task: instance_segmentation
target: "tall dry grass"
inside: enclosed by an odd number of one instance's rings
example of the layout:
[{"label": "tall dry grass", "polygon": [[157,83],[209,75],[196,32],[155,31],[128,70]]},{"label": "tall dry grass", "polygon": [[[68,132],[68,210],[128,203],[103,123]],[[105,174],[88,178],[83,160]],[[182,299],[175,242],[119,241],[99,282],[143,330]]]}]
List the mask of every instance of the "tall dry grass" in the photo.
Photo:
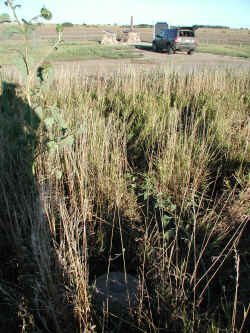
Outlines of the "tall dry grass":
[{"label": "tall dry grass", "polygon": [[[1,158],[9,163],[1,163],[1,249],[4,254],[1,260],[1,328],[11,327],[11,331],[32,332],[103,332],[128,330],[138,332],[220,332],[242,332],[246,328],[249,305],[246,296],[249,267],[249,252],[246,245],[249,240],[248,218],[249,214],[249,76],[243,73],[237,75],[228,71],[195,71],[186,75],[156,72],[148,73],[125,71],[109,78],[97,77],[89,78],[64,76],[55,80],[53,87],[46,95],[37,98],[33,102],[43,106],[44,113],[48,112],[48,106],[57,105],[75,142],[54,151],[43,150],[42,139],[60,134],[56,124],[46,129],[41,120],[35,132],[36,144],[33,150],[14,150],[5,129],[1,129]],[[91,288],[97,276],[108,271],[125,271],[139,278],[138,307],[132,311],[130,320],[116,318],[95,308]],[[26,104],[15,98],[11,102],[19,128],[25,128],[25,119],[22,115]],[[36,161],[29,164],[24,161],[37,155]],[[29,141],[29,134],[24,130],[22,135]],[[0,116],[6,121],[4,112]]]}]

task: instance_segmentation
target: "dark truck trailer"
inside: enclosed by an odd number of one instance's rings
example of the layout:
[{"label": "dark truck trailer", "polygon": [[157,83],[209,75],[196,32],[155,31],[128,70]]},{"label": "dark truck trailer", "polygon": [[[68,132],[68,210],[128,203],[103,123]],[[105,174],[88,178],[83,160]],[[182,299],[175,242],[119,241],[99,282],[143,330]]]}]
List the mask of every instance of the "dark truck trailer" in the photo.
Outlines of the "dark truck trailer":
[{"label": "dark truck trailer", "polygon": [[168,23],[166,22],[157,22],[154,26],[154,39],[155,37],[155,36],[160,34],[163,31],[167,30],[169,27]]},{"label": "dark truck trailer", "polygon": [[189,54],[192,54],[196,50],[197,46],[197,41],[195,37],[195,27],[178,27],[176,28],[169,28],[162,30],[158,33],[155,33],[155,37],[152,43],[152,47],[154,51],[165,51],[171,54],[175,53],[177,51],[185,51]]}]

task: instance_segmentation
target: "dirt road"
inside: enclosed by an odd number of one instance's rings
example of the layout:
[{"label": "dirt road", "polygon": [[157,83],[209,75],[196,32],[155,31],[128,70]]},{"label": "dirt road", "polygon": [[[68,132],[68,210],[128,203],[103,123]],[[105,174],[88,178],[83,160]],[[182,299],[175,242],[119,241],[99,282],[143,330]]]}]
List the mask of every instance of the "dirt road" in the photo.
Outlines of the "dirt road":
[{"label": "dirt road", "polygon": [[[108,76],[118,72],[122,73],[127,72],[148,72],[156,70],[162,72],[172,72],[187,73],[194,70],[219,70],[228,69],[238,73],[246,72],[250,73],[250,59],[201,53],[195,53],[192,55],[188,55],[185,53],[179,53],[171,55],[164,53],[157,53],[152,51],[149,43],[143,43],[136,48],[134,52],[142,55],[138,58],[118,59],[102,59],[73,61],[67,61],[55,62],[54,65],[56,75],[60,80],[64,80],[68,75],[78,76],[93,76],[97,75],[104,76]],[[4,69],[9,72],[13,72],[13,77],[18,77],[21,81],[21,76],[17,69],[14,65],[7,65]]]},{"label": "dirt road", "polygon": [[227,56],[223,56],[201,53],[195,53],[192,55],[188,55],[185,53],[179,53],[171,55],[164,53],[157,53],[148,48],[148,45],[143,45],[135,51],[143,55],[144,57],[127,59],[109,59],[89,60],[69,62],[57,62],[55,65],[57,71],[60,72],[80,73],[83,75],[93,75],[97,74],[101,75],[114,74],[112,73],[126,70],[133,71],[141,70],[146,71],[158,70],[165,71],[171,71],[173,70],[178,72],[185,73],[195,70],[205,69],[212,70],[230,69],[237,72],[247,71],[250,72],[250,59]]}]

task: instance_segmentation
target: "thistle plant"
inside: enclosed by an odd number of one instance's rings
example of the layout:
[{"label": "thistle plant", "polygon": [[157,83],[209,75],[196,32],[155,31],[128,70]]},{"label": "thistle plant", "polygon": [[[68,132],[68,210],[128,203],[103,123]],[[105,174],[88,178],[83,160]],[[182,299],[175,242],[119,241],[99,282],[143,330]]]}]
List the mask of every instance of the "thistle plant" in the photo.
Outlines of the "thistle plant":
[{"label": "thistle plant", "polygon": [[[32,49],[30,43],[30,38],[32,33],[40,23],[41,18],[48,21],[52,19],[52,13],[48,9],[44,7],[39,11],[41,13],[27,21],[25,18],[20,19],[17,14],[17,9],[22,6],[18,4],[15,4],[16,0],[8,0],[4,3],[10,9],[12,13],[16,24],[9,27],[4,31],[4,37],[9,38],[15,34],[20,35],[24,42],[24,51],[18,50],[20,56],[16,64],[21,71],[25,82],[25,94],[30,107],[32,103],[31,100],[31,85],[33,80],[37,75],[39,67],[43,65],[43,63],[52,51],[57,50],[58,46],[62,41],[62,27],[57,28],[58,35],[57,39],[50,49],[47,54],[43,56],[35,63],[32,57]],[[0,23],[6,22],[10,22],[9,14],[2,14],[0,17]]]},{"label": "thistle plant", "polygon": [[[34,153],[34,163],[39,154],[46,150],[50,153],[62,149],[65,145],[69,145],[73,144],[74,140],[72,135],[68,134],[67,126],[56,104],[46,107],[46,109],[36,101],[44,97],[46,92],[48,91],[53,81],[54,76],[54,72],[52,64],[45,60],[54,51],[56,51],[62,42],[63,25],[58,24],[56,28],[57,36],[56,40],[46,54],[42,56],[35,62],[32,56],[31,35],[39,24],[41,19],[47,20],[51,20],[52,14],[48,9],[44,7],[41,9],[39,14],[28,21],[24,19],[20,19],[17,14],[17,10],[22,6],[15,4],[16,0],[8,0],[4,3],[12,12],[16,25],[12,25],[6,28],[3,33],[6,38],[9,38],[15,34],[20,35],[24,43],[24,49],[17,51],[19,55],[16,60],[15,64],[22,74],[24,82],[24,89],[26,100],[30,110],[34,110],[39,119],[42,124],[43,132],[41,136],[42,147],[40,144],[39,152]],[[10,16],[7,14],[2,14],[0,17],[0,23],[11,22]],[[32,85],[35,78],[38,79],[39,86],[33,89]],[[33,147],[33,151],[37,150],[37,147]],[[60,133],[59,135],[55,136],[55,132]]]}]

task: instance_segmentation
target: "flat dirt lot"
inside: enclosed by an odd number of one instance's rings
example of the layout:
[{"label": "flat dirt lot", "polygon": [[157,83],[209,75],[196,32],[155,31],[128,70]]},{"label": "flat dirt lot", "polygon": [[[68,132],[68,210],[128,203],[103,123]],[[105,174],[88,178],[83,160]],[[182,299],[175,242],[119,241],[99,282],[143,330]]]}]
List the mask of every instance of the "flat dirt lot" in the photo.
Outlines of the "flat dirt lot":
[{"label": "flat dirt lot", "polygon": [[132,71],[143,71],[147,72],[155,70],[163,71],[165,72],[174,71],[182,73],[186,73],[195,70],[217,70],[228,69],[240,73],[246,71],[250,72],[250,59],[201,53],[195,53],[192,55],[188,55],[185,53],[179,53],[171,55],[164,53],[156,53],[149,49],[149,43],[142,43],[135,51],[143,55],[144,57],[127,59],[106,59],[90,60],[67,62],[56,62],[55,65],[56,71],[66,73],[66,72],[90,76],[98,74],[101,75],[111,75],[117,72]]}]

